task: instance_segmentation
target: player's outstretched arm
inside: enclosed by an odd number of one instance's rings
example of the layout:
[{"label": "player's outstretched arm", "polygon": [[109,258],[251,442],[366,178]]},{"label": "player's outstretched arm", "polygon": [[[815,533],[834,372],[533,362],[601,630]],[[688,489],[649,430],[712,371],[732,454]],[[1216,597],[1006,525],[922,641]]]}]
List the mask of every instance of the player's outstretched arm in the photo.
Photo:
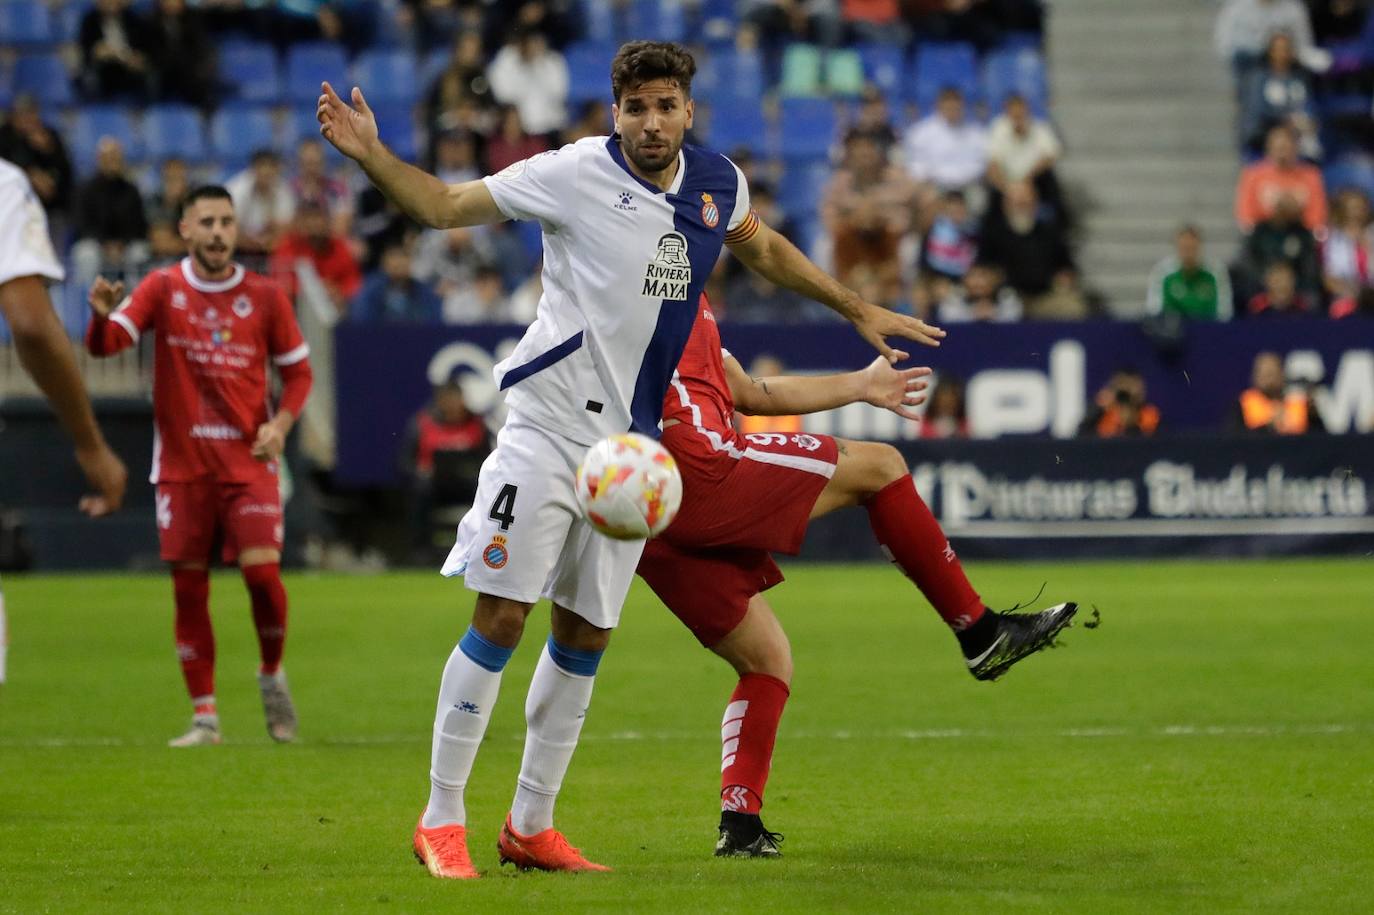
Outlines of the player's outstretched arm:
[{"label": "player's outstretched arm", "polygon": [[343,101],[328,82],[324,82],[317,106],[317,117],[322,135],[341,152],[358,162],[373,183],[410,217],[425,225],[436,228],[452,228],[493,223],[505,220],[485,184],[480,180],[451,185],[399,159],[380,140],[375,116],[358,87],[352,89],[352,106]]},{"label": "player's outstretched arm", "polygon": [[841,374],[752,378],[732,356],[724,360],[727,381],[737,410],[747,415],[798,415],[833,409],[857,402],[865,402],[887,409],[907,419],[920,419],[914,408],[925,402],[927,383],[924,379],[931,374],[931,369],[924,367],[897,369],[881,355],[863,370]]},{"label": "player's outstretched arm", "polygon": [[50,304],[43,279],[36,276],[25,276],[0,284],[0,309],[9,325],[21,363],[44,393],[75,446],[76,458],[87,480],[97,493],[81,498],[80,508],[93,518],[118,510],[124,499],[128,470],[107,444],[97,424],[76,363],[72,347]]},{"label": "player's outstretched arm", "polygon": [[861,336],[892,363],[908,358],[907,354],[888,345],[887,337],[899,337],[930,346],[938,346],[946,332],[914,317],[903,315],[864,300],[824,272],[789,241],[766,225],[760,224],[759,230],[747,240],[730,245],[730,249],[747,266],[770,281],[826,305],[852,323]]}]

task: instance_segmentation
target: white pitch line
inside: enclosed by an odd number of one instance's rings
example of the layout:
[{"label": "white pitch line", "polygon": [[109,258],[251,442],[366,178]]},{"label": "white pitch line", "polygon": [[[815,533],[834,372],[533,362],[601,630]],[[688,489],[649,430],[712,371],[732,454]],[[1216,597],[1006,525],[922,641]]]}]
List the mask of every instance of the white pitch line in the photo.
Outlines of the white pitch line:
[{"label": "white pitch line", "polygon": [[[1102,727],[1067,728],[1051,731],[1002,731],[987,729],[908,729],[857,733],[849,730],[782,732],[778,736],[779,741],[877,741],[881,740],[920,741],[1059,738],[1082,739],[1106,739],[1128,737],[1287,737],[1374,733],[1374,722],[1300,725],[1264,724],[1203,725],[1199,724],[1178,724],[1152,728]],[[35,737],[31,738],[0,738],[0,748],[25,749],[56,749],[85,747],[136,748],[164,746],[162,740],[140,740],[115,737]],[[697,731],[623,731],[582,735],[581,742],[665,742],[710,740],[714,735],[711,730]],[[411,734],[342,736],[316,739],[302,738],[299,743],[310,746],[360,747],[429,744],[430,736],[423,732]],[[266,739],[236,740],[228,738],[225,743],[243,745],[272,745]],[[504,739],[523,740],[523,733],[511,732]]]}]

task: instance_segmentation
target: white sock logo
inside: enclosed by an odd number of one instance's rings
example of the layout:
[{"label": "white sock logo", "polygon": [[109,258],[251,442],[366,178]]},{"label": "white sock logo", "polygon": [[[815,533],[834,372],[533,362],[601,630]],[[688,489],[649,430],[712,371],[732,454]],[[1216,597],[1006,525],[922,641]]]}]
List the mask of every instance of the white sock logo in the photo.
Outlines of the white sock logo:
[{"label": "white sock logo", "polygon": [[739,742],[738,736],[742,727],[743,720],[749,704],[748,700],[738,700],[730,703],[725,711],[721,729],[723,746],[721,772],[734,763]]},{"label": "white sock logo", "polygon": [[722,794],[722,810],[737,811],[746,808],[748,804],[748,789],[742,786],[732,786]]}]

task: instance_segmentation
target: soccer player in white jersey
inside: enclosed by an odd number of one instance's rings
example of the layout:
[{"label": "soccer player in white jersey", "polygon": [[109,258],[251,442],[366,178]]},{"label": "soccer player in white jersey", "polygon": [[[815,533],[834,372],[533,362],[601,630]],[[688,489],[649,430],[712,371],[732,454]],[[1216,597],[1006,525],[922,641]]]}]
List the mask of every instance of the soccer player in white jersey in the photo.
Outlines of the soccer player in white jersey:
[{"label": "soccer player in white jersey", "polygon": [[526,743],[515,799],[498,841],[501,861],[548,870],[606,870],[571,847],[553,825],[553,806],[578,738],[598,667],[644,545],[597,535],[576,509],[575,470],[588,444],[626,429],[657,436],[665,392],[694,323],[699,295],[724,244],[748,266],[775,283],[825,303],[852,322],[859,333],[894,362],[907,356],[885,342],[889,335],[937,346],[943,331],[867,302],[825,274],[752,212],[744,176],[726,157],[682,142],[695,111],[689,90],[696,65],[688,52],[673,43],[633,42],[622,46],[611,65],[615,134],[583,140],[512,165],[496,176],[451,186],[399,160],[378,140],[375,117],[356,86],[349,107],[326,82],[317,108],[322,133],[410,216],[431,227],[457,227],[516,219],[538,220],[543,228],[543,292],[535,320],[512,355],[494,370],[511,413],[480,475],[476,504],[463,521],[443,573],[461,576],[478,595],[471,625],[450,657],[442,678],[434,728],[429,801],[413,836],[414,852],[437,877],[478,877],[467,850],[463,794],[507,661],[519,641],[532,604],[542,596],[553,601],[551,634],[536,669],[526,702]]},{"label": "soccer player in white jersey", "polygon": [[[0,158],[0,312],[8,324],[18,357],[49,401],[68,435],[74,440],[76,460],[96,493],[82,498],[79,507],[92,518],[116,511],[124,499],[128,471],[106,442],[98,426],[75,361],[72,347],[54,311],[47,292],[47,282],[61,282],[65,275],[51,244],[44,210],[22,169]],[[0,593],[0,684],[6,677],[7,630],[3,597]]]}]

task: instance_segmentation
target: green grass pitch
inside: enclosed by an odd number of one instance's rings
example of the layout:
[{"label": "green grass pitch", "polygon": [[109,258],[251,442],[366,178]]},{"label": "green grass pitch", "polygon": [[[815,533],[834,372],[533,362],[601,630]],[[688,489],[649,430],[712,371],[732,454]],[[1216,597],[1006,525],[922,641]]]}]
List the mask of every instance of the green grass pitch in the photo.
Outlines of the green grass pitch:
[{"label": "green grass pitch", "polygon": [[470,593],[434,575],[289,577],[293,622],[286,655],[302,723],[299,743],[276,747],[265,736],[253,678],[255,655],[246,598],[235,575],[213,579],[224,747],[175,751],[164,746],[190,719],[171,644],[170,584],[162,577],[6,577],[12,636],[9,683],[0,690],[0,911],[515,911],[528,906],[560,911],[1349,912],[1374,907],[1374,580],[1368,560],[1225,563],[973,564],[969,573],[989,604],[1005,607],[1049,582],[1044,600],[1076,599],[1102,608],[1100,629],[1070,629],[1061,648],[1023,663],[997,684],[974,683],[938,619],[902,578],[886,566],[795,566],[772,596],[792,638],[798,670],[769,785],[766,823],[787,836],[781,861],[713,860],[719,719],[734,678],[637,584],[598,679],[596,697],[558,808],[558,822],[576,845],[617,870],[611,875],[518,874],[496,865],[495,838],[512,793],[522,744],[524,688],[547,629],[546,611],[537,608],[509,670],[467,797],[474,858],[487,877],[472,884],[432,880],[412,858],[408,839],[426,794],[430,726],[439,672],[470,614]]}]

